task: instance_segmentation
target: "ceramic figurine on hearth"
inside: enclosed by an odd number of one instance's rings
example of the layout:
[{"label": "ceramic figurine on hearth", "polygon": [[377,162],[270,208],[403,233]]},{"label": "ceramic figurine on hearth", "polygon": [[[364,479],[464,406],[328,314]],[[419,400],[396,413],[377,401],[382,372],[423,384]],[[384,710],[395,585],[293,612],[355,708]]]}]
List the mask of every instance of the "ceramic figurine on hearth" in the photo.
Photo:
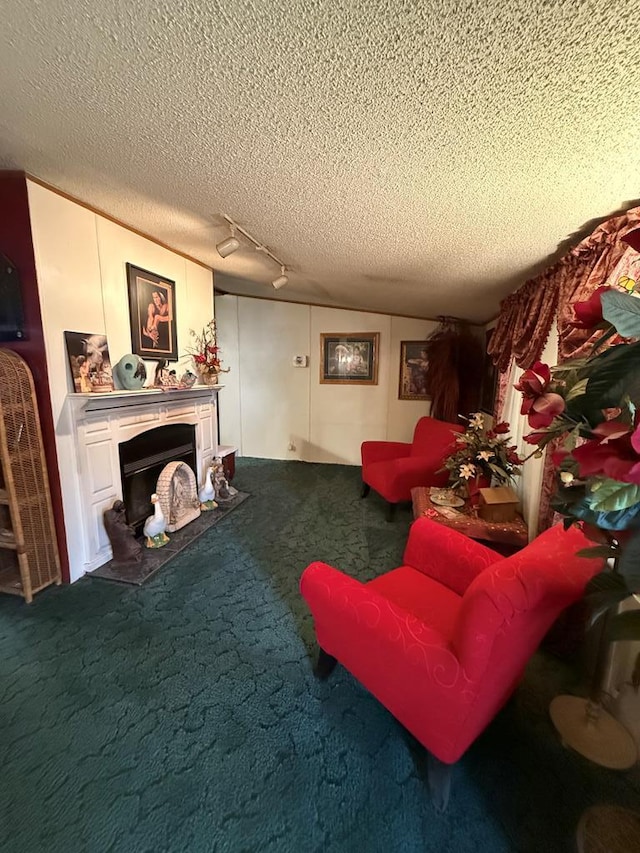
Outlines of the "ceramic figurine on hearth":
[{"label": "ceramic figurine on hearth", "polygon": [[142,559],[143,551],[142,545],[135,537],[135,532],[133,527],[127,524],[125,514],[125,504],[120,500],[116,500],[111,509],[104,511],[104,525],[112,547],[113,560],[121,564],[139,563]]},{"label": "ceramic figurine on hearth", "polygon": [[147,548],[159,548],[164,546],[170,541],[165,532],[166,526],[166,520],[162,511],[158,495],[154,493],[151,497],[151,502],[154,507],[154,514],[146,519],[143,527],[143,531],[146,538],[145,544]]},{"label": "ceramic figurine on hearth", "polygon": [[213,460],[211,468],[213,485],[216,498],[220,500],[224,499],[222,492],[224,492],[223,481],[225,480],[222,462],[220,458],[217,457]]},{"label": "ceramic figurine on hearth", "polygon": [[218,505],[215,499],[215,491],[212,479],[213,472],[213,468],[211,465],[206,471],[204,483],[199,492],[200,508],[203,511],[207,511],[215,509]]},{"label": "ceramic figurine on hearth", "polygon": [[228,499],[232,499],[234,497],[238,494],[238,490],[231,485],[226,477],[226,471],[225,474],[225,488],[227,493]]},{"label": "ceramic figurine on hearth", "polygon": [[214,474],[214,485],[217,499],[224,501],[230,500],[238,494],[238,490],[231,486],[227,480],[223,462],[221,457],[216,457],[214,464],[215,473]]},{"label": "ceramic figurine on hearth", "polygon": [[222,458],[218,457],[214,460],[213,467],[213,480],[216,497],[218,501],[228,501],[238,492],[230,486],[226,478]]}]

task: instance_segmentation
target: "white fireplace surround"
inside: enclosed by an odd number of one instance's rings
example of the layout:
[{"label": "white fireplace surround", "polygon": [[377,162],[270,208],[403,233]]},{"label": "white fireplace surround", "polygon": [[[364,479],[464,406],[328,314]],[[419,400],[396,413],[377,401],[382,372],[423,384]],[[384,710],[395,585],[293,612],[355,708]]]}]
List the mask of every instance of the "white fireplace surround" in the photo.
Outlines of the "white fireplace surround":
[{"label": "white fireplace surround", "polygon": [[62,469],[63,501],[70,565],[71,582],[112,559],[111,547],[104,527],[103,516],[116,499],[122,499],[119,454],[119,444],[158,426],[182,423],[195,425],[197,465],[196,480],[201,483],[217,449],[217,421],[216,417],[217,387],[198,386],[194,388],[168,392],[158,391],[120,392],[104,394],[70,394],[67,399],[66,435],[74,441],[77,462],[74,475]]}]

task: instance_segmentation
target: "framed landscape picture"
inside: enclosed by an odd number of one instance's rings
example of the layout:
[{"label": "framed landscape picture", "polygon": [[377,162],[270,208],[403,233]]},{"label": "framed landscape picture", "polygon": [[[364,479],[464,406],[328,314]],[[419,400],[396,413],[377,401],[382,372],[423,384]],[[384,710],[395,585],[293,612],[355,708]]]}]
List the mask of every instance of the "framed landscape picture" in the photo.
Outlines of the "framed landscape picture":
[{"label": "framed landscape picture", "polygon": [[175,282],[169,279],[127,263],[126,267],[127,273],[132,344],[132,352],[144,358],[178,360],[176,322]]},{"label": "framed landscape picture", "polygon": [[71,331],[65,331],[64,336],[75,392],[80,393],[89,393],[110,392],[114,390],[114,384],[106,335]]},{"label": "framed landscape picture", "polygon": [[321,333],[320,384],[373,385],[378,384],[378,364],[379,332],[370,333]]},{"label": "framed landscape picture", "polygon": [[400,355],[400,371],[398,399],[403,400],[410,400],[425,401],[431,399],[427,385],[426,372],[428,361],[425,340],[419,341],[402,341]]}]

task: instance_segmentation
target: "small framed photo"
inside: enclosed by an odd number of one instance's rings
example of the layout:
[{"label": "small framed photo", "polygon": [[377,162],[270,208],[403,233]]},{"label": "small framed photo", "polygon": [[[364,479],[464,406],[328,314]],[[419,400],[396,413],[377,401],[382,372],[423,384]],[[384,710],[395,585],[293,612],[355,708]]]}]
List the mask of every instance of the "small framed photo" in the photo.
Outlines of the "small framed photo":
[{"label": "small framed photo", "polygon": [[426,342],[422,341],[401,341],[399,386],[398,399],[405,400],[425,401],[430,399],[426,370],[428,366],[428,360]]},{"label": "small framed photo", "polygon": [[80,393],[91,393],[110,392],[114,390],[112,371],[106,335],[101,334],[64,331],[66,346],[75,392]]},{"label": "small framed photo", "polygon": [[178,360],[176,321],[175,282],[169,279],[127,263],[126,266],[127,274],[132,345],[132,353],[144,358]]},{"label": "small framed photo", "polygon": [[366,333],[321,333],[321,342],[320,384],[369,385],[378,385],[378,366],[379,332]]}]

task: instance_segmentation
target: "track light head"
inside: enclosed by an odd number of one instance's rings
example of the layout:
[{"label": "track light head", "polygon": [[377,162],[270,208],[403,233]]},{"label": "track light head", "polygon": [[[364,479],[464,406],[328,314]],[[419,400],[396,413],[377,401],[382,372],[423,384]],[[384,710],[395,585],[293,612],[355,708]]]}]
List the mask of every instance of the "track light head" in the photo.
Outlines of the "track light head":
[{"label": "track light head", "polygon": [[288,283],[288,278],[285,274],[285,266],[281,266],[281,275],[272,281],[272,286],[277,290],[284,286]]},{"label": "track light head", "polygon": [[245,237],[254,246],[256,251],[265,255],[281,267],[281,275],[271,282],[274,289],[279,289],[286,285],[289,280],[286,274],[286,267],[278,257],[274,255],[269,248],[255,238],[245,229],[224,213],[223,218],[229,226],[231,231],[231,236],[225,239],[216,245],[216,248],[221,257],[225,258],[230,254],[236,251],[241,245],[235,236],[237,231]]},{"label": "track light head", "polygon": [[220,256],[224,258],[236,251],[240,248],[240,244],[236,237],[234,228],[232,226],[231,231],[231,236],[225,239],[216,245],[216,249]]}]

